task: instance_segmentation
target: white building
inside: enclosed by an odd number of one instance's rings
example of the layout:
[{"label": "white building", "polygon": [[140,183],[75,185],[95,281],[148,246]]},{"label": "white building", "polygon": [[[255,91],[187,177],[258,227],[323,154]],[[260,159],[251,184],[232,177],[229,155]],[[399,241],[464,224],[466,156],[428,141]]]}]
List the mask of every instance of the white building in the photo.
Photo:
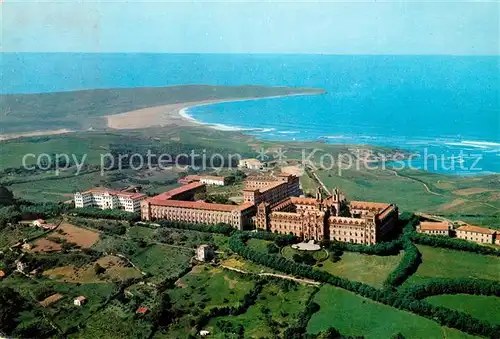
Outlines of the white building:
[{"label": "white building", "polygon": [[215,176],[204,176],[200,177],[200,182],[209,185],[224,186],[226,182],[225,177]]},{"label": "white building", "polygon": [[450,236],[450,231],[451,229],[449,224],[445,221],[434,222],[432,221],[422,221],[417,227],[416,229],[418,233],[421,233],[431,235],[435,235]]},{"label": "white building", "polygon": [[254,170],[259,170],[263,169],[264,165],[262,162],[256,159],[243,159],[239,161],[238,167],[242,168],[246,168]]},{"label": "white building", "polygon": [[145,194],[110,190],[104,189],[92,189],[87,191],[74,193],[75,208],[93,207],[103,209],[120,209],[129,212],[140,212],[140,202],[147,197]]},{"label": "white building", "polygon": [[201,262],[203,262],[208,261],[212,259],[214,255],[214,252],[212,248],[208,245],[200,245],[197,249],[197,254],[196,259]]},{"label": "white building", "polygon": [[459,227],[456,231],[456,237],[462,239],[472,241],[478,243],[490,244],[494,244],[496,236],[496,231],[486,228],[476,226],[468,225]]}]

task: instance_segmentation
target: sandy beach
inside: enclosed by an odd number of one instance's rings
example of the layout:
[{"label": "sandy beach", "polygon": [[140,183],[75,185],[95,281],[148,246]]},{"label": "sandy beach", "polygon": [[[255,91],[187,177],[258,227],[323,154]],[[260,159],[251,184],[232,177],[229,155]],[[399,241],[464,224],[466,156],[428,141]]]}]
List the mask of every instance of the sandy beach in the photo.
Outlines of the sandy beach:
[{"label": "sandy beach", "polygon": [[288,95],[263,97],[247,98],[217,99],[191,102],[151,107],[113,115],[106,116],[108,128],[115,129],[136,129],[154,127],[161,127],[174,125],[179,126],[186,126],[203,125],[218,129],[216,125],[204,124],[199,122],[185,113],[190,108],[205,105],[218,103],[242,101],[279,98],[286,97],[312,95],[316,95],[319,93],[299,93]]}]

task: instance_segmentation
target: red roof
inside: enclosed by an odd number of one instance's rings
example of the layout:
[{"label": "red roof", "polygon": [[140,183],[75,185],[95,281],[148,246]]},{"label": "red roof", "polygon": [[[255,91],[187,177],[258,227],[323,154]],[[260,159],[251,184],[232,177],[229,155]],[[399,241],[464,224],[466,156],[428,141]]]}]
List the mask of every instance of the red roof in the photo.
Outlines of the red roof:
[{"label": "red roof", "polygon": [[5,276],[5,272],[1,270],[0,271],[0,278]]},{"label": "red roof", "polygon": [[426,230],[431,231],[429,230],[443,231],[447,231],[450,229],[448,223],[444,221],[437,222],[423,221],[419,224],[421,230]]},{"label": "red roof", "polygon": [[141,306],[136,310],[136,314],[144,314],[148,312],[150,310],[147,307]]},{"label": "red roof", "polygon": [[218,204],[208,203],[201,201],[191,201],[169,200],[164,200],[152,198],[147,201],[152,205],[170,207],[175,207],[197,209],[204,210],[219,211],[232,212],[230,211],[241,210],[239,211],[246,210],[254,205],[251,203],[245,203],[241,205],[232,205]]},{"label": "red roof", "polygon": [[186,192],[192,190],[196,189],[200,187],[206,186],[205,184],[198,182],[194,182],[171,190],[153,197],[154,198],[151,198],[156,200],[161,199],[166,200],[174,198],[176,196]]},{"label": "red roof", "polygon": [[458,228],[457,231],[460,231],[478,233],[492,235],[496,233],[496,232],[497,231],[486,228],[477,226],[470,225],[466,225]]}]

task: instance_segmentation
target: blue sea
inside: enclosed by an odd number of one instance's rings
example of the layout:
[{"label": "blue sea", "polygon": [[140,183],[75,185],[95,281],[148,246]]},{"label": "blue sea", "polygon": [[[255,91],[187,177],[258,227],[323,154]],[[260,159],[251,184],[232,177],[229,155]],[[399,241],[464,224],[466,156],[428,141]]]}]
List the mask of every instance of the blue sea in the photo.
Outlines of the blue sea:
[{"label": "blue sea", "polygon": [[[305,140],[350,144],[369,144],[394,147],[423,154],[425,149],[431,160],[433,154],[444,161],[443,166],[427,166],[427,170],[460,175],[500,173],[500,57],[408,56],[247,55],[115,54],[36,54],[1,54],[2,93],[34,93],[96,88],[181,85],[189,84],[240,85],[246,84],[276,86],[316,87],[326,90],[327,94],[224,103],[191,108],[187,113],[194,119],[220,129],[241,130],[263,139],[300,141]],[[424,168],[424,161],[415,160],[413,166]],[[456,168],[450,167],[452,160]]]}]

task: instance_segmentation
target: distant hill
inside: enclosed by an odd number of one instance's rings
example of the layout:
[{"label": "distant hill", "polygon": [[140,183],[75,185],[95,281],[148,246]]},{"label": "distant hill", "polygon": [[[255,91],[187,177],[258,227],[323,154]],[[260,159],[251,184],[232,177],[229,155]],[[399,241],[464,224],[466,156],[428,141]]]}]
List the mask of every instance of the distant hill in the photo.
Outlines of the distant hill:
[{"label": "distant hill", "polygon": [[183,86],[115,89],[100,89],[38,94],[22,94],[0,95],[0,134],[59,129],[84,130],[90,128],[102,127],[106,126],[104,121],[101,117],[154,106],[218,99],[247,98],[259,98],[303,94],[320,94],[325,92],[321,89],[280,87],[246,86],[220,86],[190,85]]}]

